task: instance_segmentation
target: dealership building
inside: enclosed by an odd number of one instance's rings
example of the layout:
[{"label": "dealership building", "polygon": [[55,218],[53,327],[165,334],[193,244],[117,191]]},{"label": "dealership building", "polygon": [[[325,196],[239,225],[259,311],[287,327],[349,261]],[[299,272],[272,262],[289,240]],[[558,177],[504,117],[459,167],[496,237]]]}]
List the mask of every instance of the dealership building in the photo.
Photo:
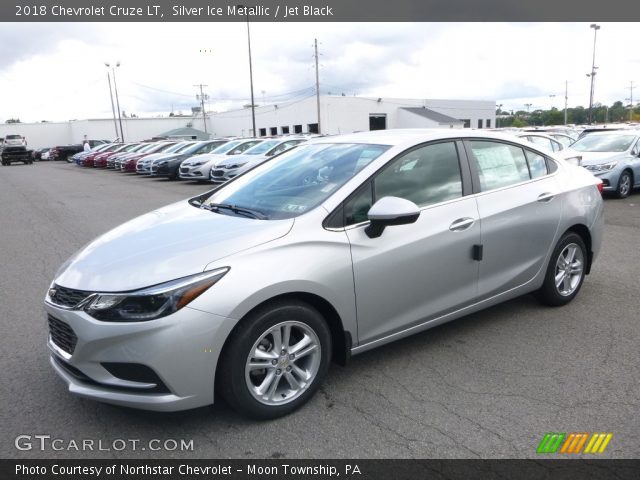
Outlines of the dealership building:
[{"label": "dealership building", "polygon": [[[254,107],[257,136],[316,133],[336,135],[361,131],[401,128],[491,128],[495,126],[496,101],[473,100],[413,99],[334,96],[320,96],[320,126],[318,126],[318,104],[315,96],[295,101]],[[180,116],[145,118],[122,118],[124,137],[126,141],[139,141],[160,136],[169,136],[173,138],[199,138],[227,136],[253,137],[251,107],[223,112],[207,112],[206,124],[201,116]],[[0,124],[0,137],[10,134],[20,134],[25,136],[31,148],[40,148],[63,144],[80,143],[84,138],[97,139],[112,139],[116,137],[116,126],[113,119],[88,119],[63,122]]]}]

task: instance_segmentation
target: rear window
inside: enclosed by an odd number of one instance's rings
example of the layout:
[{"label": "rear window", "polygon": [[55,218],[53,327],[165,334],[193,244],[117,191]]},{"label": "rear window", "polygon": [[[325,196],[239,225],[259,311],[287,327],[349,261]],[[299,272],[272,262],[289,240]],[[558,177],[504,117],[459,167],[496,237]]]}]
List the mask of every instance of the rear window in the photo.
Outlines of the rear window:
[{"label": "rear window", "polygon": [[22,136],[20,135],[7,135],[5,138],[8,140],[22,139]]}]

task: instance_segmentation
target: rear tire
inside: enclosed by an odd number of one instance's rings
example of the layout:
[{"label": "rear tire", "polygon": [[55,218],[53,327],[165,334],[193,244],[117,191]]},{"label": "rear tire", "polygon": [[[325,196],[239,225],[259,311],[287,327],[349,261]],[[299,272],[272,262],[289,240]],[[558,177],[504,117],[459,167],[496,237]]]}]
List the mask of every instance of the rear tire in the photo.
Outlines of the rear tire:
[{"label": "rear tire", "polygon": [[584,242],[580,236],[572,232],[568,232],[561,237],[551,256],[543,285],[535,294],[541,303],[551,306],[560,306],[565,305],[572,301],[579,291],[583,283],[586,273],[587,250]]},{"label": "rear tire", "polygon": [[228,340],[222,353],[217,372],[218,391],[227,403],[239,413],[257,419],[271,419],[287,415],[303,405],[313,396],[325,377],[329,367],[332,347],[330,331],[322,315],[308,304],[298,301],[284,301],[266,305],[249,314],[234,330]]}]

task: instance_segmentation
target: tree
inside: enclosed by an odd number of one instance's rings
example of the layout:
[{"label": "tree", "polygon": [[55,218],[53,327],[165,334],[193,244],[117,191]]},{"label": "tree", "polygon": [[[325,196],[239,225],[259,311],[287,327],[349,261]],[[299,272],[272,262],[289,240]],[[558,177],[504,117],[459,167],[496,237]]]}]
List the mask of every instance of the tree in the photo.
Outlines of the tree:
[{"label": "tree", "polygon": [[21,123],[20,119],[18,118],[11,118],[5,121],[6,124],[10,124]]}]

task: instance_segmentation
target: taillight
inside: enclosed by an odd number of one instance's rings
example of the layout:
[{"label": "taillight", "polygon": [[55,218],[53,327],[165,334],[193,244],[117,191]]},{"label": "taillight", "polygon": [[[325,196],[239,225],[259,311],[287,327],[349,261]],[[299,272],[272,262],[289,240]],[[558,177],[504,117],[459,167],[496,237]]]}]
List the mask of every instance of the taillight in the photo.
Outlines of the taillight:
[{"label": "taillight", "polygon": [[602,193],[604,188],[604,185],[602,181],[601,181],[597,184],[597,188],[600,193]]}]

